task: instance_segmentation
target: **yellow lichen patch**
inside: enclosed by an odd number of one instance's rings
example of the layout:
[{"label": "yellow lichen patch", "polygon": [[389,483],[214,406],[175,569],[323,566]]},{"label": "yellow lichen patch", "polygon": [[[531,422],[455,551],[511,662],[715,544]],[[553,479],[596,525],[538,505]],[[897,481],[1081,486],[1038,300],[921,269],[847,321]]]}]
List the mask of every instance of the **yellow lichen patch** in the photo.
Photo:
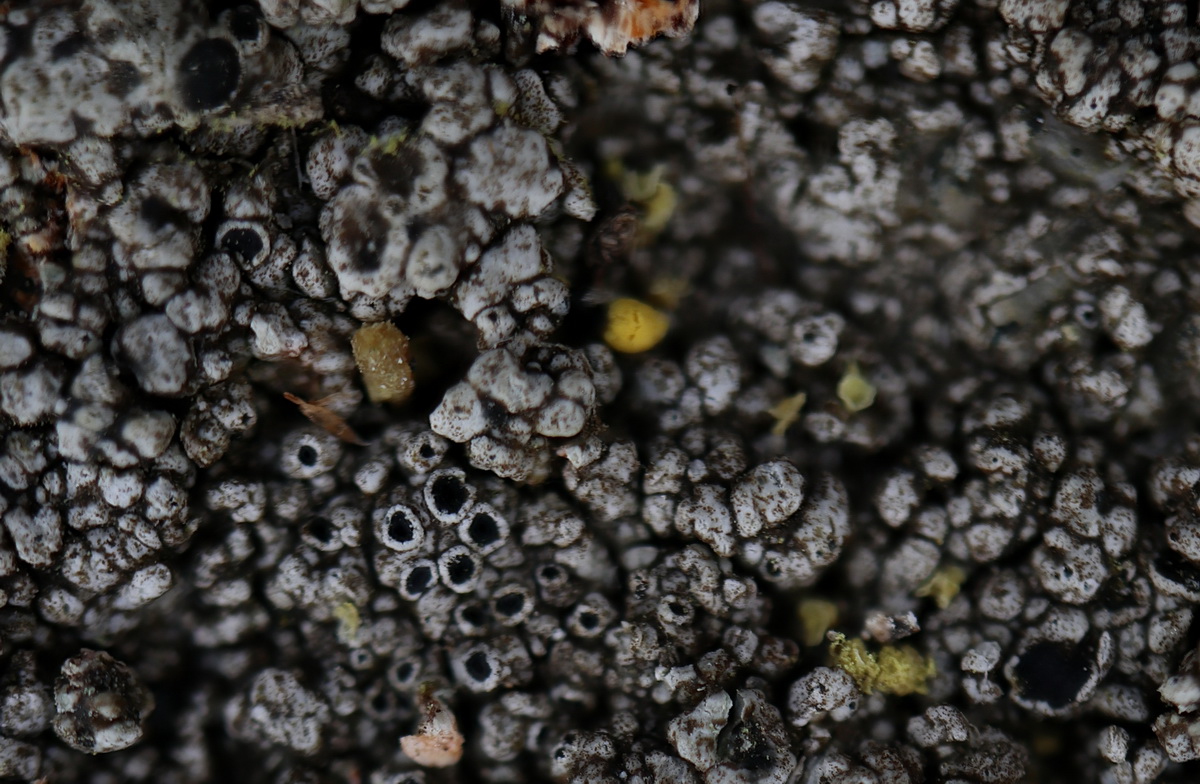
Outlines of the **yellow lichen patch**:
[{"label": "yellow lichen patch", "polygon": [[831,663],[847,672],[864,692],[869,693],[878,673],[878,663],[874,655],[868,651],[864,642],[859,639],[847,639],[844,634],[829,632],[830,645],[829,651]]},{"label": "yellow lichen patch", "polygon": [[381,154],[389,156],[396,155],[408,140],[409,136],[409,130],[403,129],[382,138],[374,137],[371,138],[371,146],[378,148]]},{"label": "yellow lichen patch", "polygon": [[663,167],[659,165],[646,172],[641,172],[626,168],[620,160],[612,159],[605,164],[605,175],[619,186],[623,196],[630,201],[644,203],[653,198],[661,182]]},{"label": "yellow lichen patch", "polygon": [[879,671],[874,688],[884,693],[902,696],[914,693],[927,694],[928,680],[936,674],[936,668],[932,658],[925,658],[912,646],[895,646],[885,645],[878,653]]},{"label": "yellow lichen patch", "polygon": [[674,310],[679,306],[680,302],[690,291],[690,283],[686,278],[675,276],[663,276],[652,280],[648,288],[647,299],[656,306],[668,310]]},{"label": "yellow lichen patch", "polygon": [[404,403],[411,395],[415,386],[409,352],[409,339],[396,327],[390,323],[385,322],[362,327],[352,336],[352,347],[355,360],[364,382],[368,396],[373,403]]},{"label": "yellow lichen patch", "polygon": [[605,167],[606,176],[618,185],[622,194],[626,199],[642,208],[643,214],[638,233],[639,244],[646,244],[653,240],[667,225],[674,213],[678,202],[677,190],[663,180],[664,167],[660,165],[644,172],[628,169],[618,160],[609,160]]},{"label": "yellow lichen patch", "polygon": [[628,298],[613,300],[609,305],[604,340],[614,350],[624,353],[639,353],[652,348],[660,342],[667,332],[668,326],[667,316],[646,303]]},{"label": "yellow lichen patch", "polygon": [[876,394],[876,389],[861,372],[857,364],[852,362],[839,382],[837,388],[837,394],[842,403],[849,412],[854,413],[870,407],[874,402]]},{"label": "yellow lichen patch", "polygon": [[875,691],[902,696],[915,693],[927,693],[928,680],[936,674],[936,668],[932,658],[925,658],[915,649],[910,646],[883,646],[878,653],[872,653],[861,639],[848,639],[841,633],[830,633],[830,656],[832,664],[846,671],[865,695]]},{"label": "yellow lichen patch", "polygon": [[674,213],[678,202],[678,198],[675,189],[667,183],[659,183],[651,196],[642,203],[645,211],[639,233],[639,241],[645,244],[654,238],[666,227]]},{"label": "yellow lichen patch", "polygon": [[932,597],[939,608],[946,609],[952,601],[957,596],[966,577],[965,573],[959,566],[949,565],[938,570],[922,585],[914,592],[917,597]]},{"label": "yellow lichen patch", "polygon": [[806,393],[801,392],[783,399],[766,411],[776,420],[771,429],[772,435],[780,436],[784,434],[790,426],[798,420],[799,414],[808,399]]},{"label": "yellow lichen patch", "polygon": [[361,623],[361,618],[357,608],[352,602],[345,602],[335,607],[332,614],[338,622],[337,637],[342,644],[351,645],[355,643]]},{"label": "yellow lichen patch", "polygon": [[800,602],[798,609],[798,613],[803,629],[803,644],[810,647],[820,644],[825,638],[826,632],[837,622],[838,612],[836,605],[832,602],[820,599],[807,599]]}]

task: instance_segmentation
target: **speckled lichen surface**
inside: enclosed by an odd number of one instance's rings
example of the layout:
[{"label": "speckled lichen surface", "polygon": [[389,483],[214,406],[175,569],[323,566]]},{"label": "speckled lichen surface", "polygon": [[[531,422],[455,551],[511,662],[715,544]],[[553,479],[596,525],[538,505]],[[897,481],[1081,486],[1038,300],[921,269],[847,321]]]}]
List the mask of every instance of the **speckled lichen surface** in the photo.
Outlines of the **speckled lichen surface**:
[{"label": "speckled lichen surface", "polygon": [[709,0],[686,36],[695,3],[562,0],[257,0],[67,0],[0,5],[0,779],[57,782],[340,784],[899,784],[925,782],[1195,782],[1200,768],[1200,347],[1200,27],[1196,3],[1150,0]]}]

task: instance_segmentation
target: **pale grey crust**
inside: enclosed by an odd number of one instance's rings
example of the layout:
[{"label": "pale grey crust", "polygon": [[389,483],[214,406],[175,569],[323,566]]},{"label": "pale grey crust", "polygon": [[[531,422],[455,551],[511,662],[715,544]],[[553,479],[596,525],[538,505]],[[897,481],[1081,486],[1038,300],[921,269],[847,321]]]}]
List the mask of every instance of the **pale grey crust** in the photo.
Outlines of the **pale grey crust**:
[{"label": "pale grey crust", "polygon": [[[1196,276],[1200,141],[1195,3],[1130,0],[852,0],[846,3],[712,0],[697,18],[695,3],[261,0],[260,5],[95,1],[8,4],[0,24],[0,778],[31,781],[472,782],[865,782],[1194,781],[1200,750],[1200,676],[1192,616],[1200,591],[1200,352]],[[369,404],[350,345],[359,326],[390,320],[410,338],[416,390],[404,407]],[[603,343],[606,303],[622,296],[649,302],[668,316],[667,336],[643,354],[618,354]],[[621,20],[669,5],[679,20],[636,48]],[[366,445],[307,421],[283,393],[320,403]],[[399,739],[419,737],[434,706],[444,747],[406,757]],[[824,623],[876,659],[830,661]]]}]

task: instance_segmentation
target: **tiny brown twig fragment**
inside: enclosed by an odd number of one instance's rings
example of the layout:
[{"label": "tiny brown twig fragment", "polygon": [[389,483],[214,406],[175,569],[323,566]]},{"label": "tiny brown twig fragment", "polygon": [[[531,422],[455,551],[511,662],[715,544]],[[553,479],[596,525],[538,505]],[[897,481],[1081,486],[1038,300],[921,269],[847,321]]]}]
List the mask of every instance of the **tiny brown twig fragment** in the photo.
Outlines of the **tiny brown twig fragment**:
[{"label": "tiny brown twig fragment", "polygon": [[302,414],[312,422],[344,442],[362,446],[367,445],[340,415],[329,409],[328,405],[333,396],[326,397],[316,401],[309,402],[291,393],[284,392],[284,398],[298,406]]}]

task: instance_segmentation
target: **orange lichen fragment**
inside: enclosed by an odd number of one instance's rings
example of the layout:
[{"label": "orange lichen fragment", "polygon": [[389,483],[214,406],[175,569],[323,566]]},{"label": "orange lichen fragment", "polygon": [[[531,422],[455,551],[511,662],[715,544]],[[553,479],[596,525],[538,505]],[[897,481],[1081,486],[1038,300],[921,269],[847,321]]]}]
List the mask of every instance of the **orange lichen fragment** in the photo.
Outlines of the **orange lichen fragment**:
[{"label": "orange lichen fragment", "polygon": [[46,254],[60,246],[56,233],[49,227],[40,231],[26,235],[21,239],[27,251],[35,255],[42,255]]},{"label": "orange lichen fragment", "polygon": [[404,403],[409,399],[415,386],[410,358],[409,338],[389,321],[362,327],[352,336],[352,348],[356,363],[363,378],[368,396],[373,403]]},{"label": "orange lichen fragment", "polygon": [[342,441],[361,446],[368,445],[355,432],[341,416],[328,408],[329,404],[335,396],[329,396],[316,401],[309,402],[291,393],[286,392],[282,394],[285,399],[297,405],[304,416],[317,425]]},{"label": "orange lichen fragment", "polygon": [[598,5],[587,24],[587,33],[594,43],[608,54],[624,54],[628,46],[642,44],[660,35],[678,37],[688,33],[693,27],[699,12],[699,0],[612,0]]},{"label": "orange lichen fragment", "polygon": [[607,55],[623,55],[629,46],[644,43],[660,35],[680,37],[691,31],[698,16],[700,0],[501,0],[520,15],[536,18],[538,27],[537,52],[570,47],[583,33]]},{"label": "orange lichen fragment", "polygon": [[460,761],[463,752],[464,736],[458,731],[456,719],[446,704],[429,690],[421,689],[421,703],[422,717],[415,734],[401,737],[400,742],[401,750],[417,764],[427,767],[447,767]]},{"label": "orange lichen fragment", "polygon": [[63,172],[56,170],[47,170],[42,181],[44,185],[56,193],[60,194],[64,193],[69,182],[68,178]]}]

